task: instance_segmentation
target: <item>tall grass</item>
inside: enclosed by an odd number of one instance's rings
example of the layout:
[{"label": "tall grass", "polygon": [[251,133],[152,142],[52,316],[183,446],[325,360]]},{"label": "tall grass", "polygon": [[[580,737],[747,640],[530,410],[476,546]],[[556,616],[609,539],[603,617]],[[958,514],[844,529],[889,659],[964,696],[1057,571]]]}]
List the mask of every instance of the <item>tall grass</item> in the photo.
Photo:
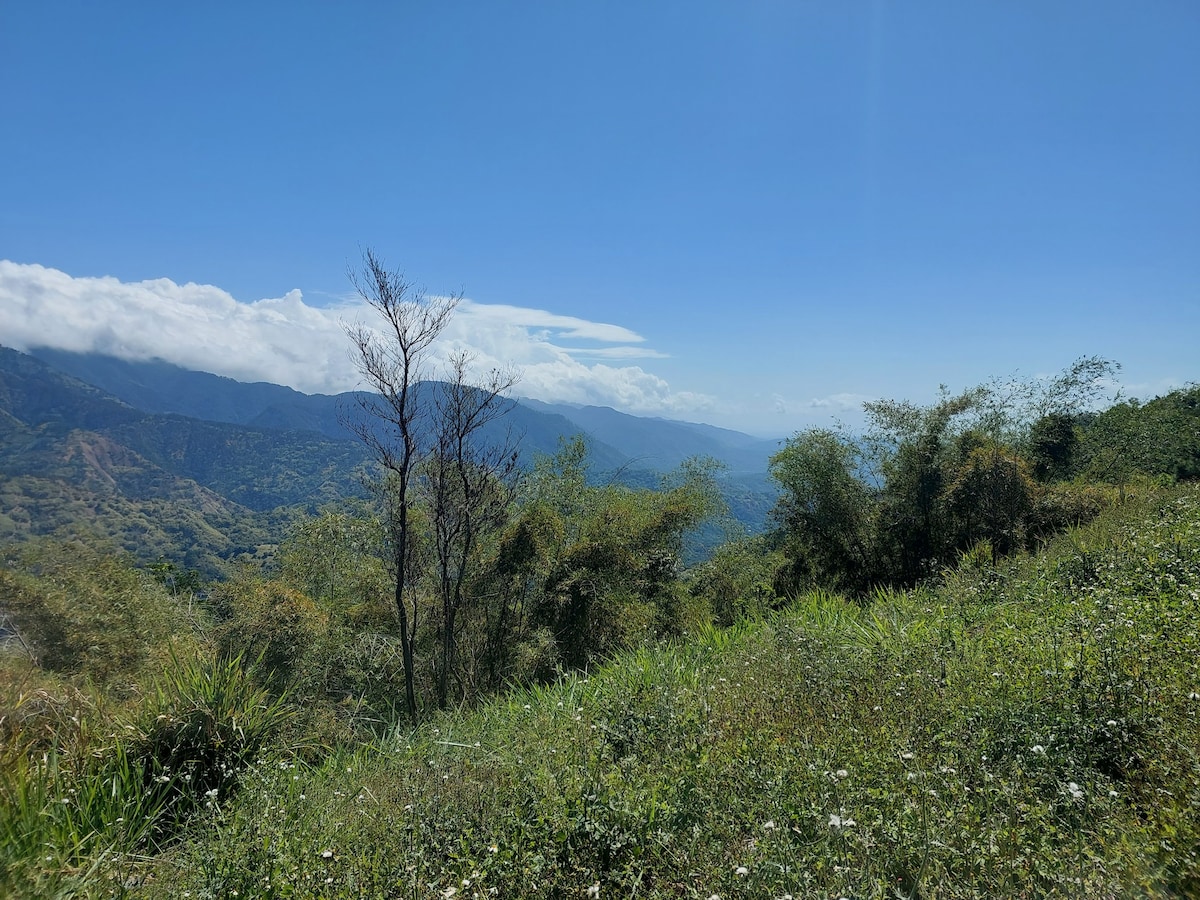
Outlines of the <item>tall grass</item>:
[{"label": "tall grass", "polygon": [[0,836],[4,849],[0,886],[8,895],[73,894],[114,878],[123,886],[144,858],[161,851],[198,809],[212,806],[236,788],[238,776],[275,733],[288,714],[283,702],[256,688],[238,659],[215,663],[197,658],[173,659],[173,665],[154,684],[132,720],[104,716],[99,709],[80,710],[70,718],[73,727],[58,729],[58,741],[44,747],[37,741],[9,745],[0,768]]},{"label": "tall grass", "polygon": [[[879,593],[867,607],[817,592],[764,622],[698,631],[686,642],[639,651],[556,684],[515,691],[474,711],[450,713],[313,761],[272,740],[280,710],[229,669],[226,688],[191,674],[157,694],[147,708],[168,710],[159,741],[144,722],[125,740],[126,758],[167,770],[222,771],[215,757],[149,748],[215,747],[236,775],[209,800],[194,790],[164,836],[113,837],[113,808],[79,824],[75,836],[95,834],[87,850],[39,869],[48,833],[0,832],[15,841],[6,862],[40,891],[48,872],[80,893],[210,897],[781,897],[1189,897],[1200,892],[1200,495],[1184,489],[1164,499],[1118,510],[1051,545],[1043,555],[953,573],[941,588]],[[80,788],[78,761],[68,781],[47,771],[5,790],[15,824],[46,820],[61,789]]]}]

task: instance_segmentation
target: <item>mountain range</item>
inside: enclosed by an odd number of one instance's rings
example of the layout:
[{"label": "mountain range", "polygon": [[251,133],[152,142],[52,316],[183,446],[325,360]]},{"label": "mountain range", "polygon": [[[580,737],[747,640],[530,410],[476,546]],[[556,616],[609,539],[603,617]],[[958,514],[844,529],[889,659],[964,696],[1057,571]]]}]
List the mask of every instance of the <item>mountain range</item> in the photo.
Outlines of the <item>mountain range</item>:
[{"label": "mountain range", "polygon": [[[370,455],[346,425],[358,411],[357,394],[307,395],[281,385],[243,382],[158,361],[138,362],[44,348],[25,353],[0,346],[0,538],[21,539],[30,535],[92,532],[149,561],[160,557],[213,575],[232,560],[268,555],[291,519],[330,502],[363,496],[363,478],[372,469]],[[556,404],[517,399],[484,439],[516,436],[524,463],[556,451],[561,440],[583,432],[588,442],[593,479],[647,485],[691,456],[711,457],[725,465],[721,485],[734,517],[752,532],[762,528],[775,495],[767,474],[767,461],[779,443],[707,425],[628,415],[608,408]]]}]

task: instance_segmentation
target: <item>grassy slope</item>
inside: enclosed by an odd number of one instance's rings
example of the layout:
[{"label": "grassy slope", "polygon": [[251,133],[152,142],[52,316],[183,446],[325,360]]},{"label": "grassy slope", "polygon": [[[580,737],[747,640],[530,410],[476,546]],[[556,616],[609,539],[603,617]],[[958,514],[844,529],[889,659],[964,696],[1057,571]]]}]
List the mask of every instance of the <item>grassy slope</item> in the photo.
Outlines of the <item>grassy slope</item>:
[{"label": "grassy slope", "polygon": [[832,597],[811,596],[771,622],[704,634],[684,646],[636,654],[583,678],[501,700],[473,713],[448,716],[375,747],[339,752],[318,768],[272,759],[249,772],[242,795],[220,806],[137,892],[149,895],[355,897],[585,896],[593,884],[603,897],[783,897],[1197,896],[1200,892],[1200,496],[1194,488],[1151,506],[1128,508],[998,573],[958,574],[940,591],[881,596],[867,613]]}]

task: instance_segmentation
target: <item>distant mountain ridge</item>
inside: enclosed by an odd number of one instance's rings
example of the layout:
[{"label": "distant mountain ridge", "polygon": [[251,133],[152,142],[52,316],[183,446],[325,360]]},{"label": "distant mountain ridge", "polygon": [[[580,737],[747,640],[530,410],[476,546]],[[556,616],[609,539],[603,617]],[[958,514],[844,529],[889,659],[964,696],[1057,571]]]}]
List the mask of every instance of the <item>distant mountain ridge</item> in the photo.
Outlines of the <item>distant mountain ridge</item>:
[{"label": "distant mountain ridge", "polygon": [[[356,395],[307,395],[276,384],[247,384],[158,362],[131,363],[107,357],[49,351],[26,354],[0,346],[0,539],[89,528],[144,558],[162,554],[212,575],[229,559],[267,555],[297,508],[314,511],[325,503],[364,496],[363,478],[374,466],[367,449],[342,424],[354,411]],[[734,516],[752,531],[762,527],[775,494],[765,472],[766,442],[712,427],[629,416],[611,410],[514,401],[491,437],[511,429],[520,439],[525,460],[555,452],[561,440],[582,431],[588,434],[594,475],[635,484],[656,484],[659,474],[698,454],[723,458],[731,470],[721,483]]]},{"label": "distant mountain ridge", "polygon": [[[285,386],[262,382],[244,383],[221,376],[188,370],[164,361],[132,362],[108,356],[39,348],[29,353],[59,370],[107,392],[138,409],[158,413],[173,413],[204,420],[267,428],[316,431],[332,438],[350,438],[339,417],[353,402],[354,394],[308,395]],[[768,457],[778,449],[779,442],[703,424],[630,415],[605,407],[550,403],[522,398],[510,410],[507,424],[525,435],[536,452],[553,452],[558,437],[583,432],[590,438],[594,466],[603,471],[625,466],[666,472],[692,456],[709,456],[726,464],[731,473],[766,473]]]}]

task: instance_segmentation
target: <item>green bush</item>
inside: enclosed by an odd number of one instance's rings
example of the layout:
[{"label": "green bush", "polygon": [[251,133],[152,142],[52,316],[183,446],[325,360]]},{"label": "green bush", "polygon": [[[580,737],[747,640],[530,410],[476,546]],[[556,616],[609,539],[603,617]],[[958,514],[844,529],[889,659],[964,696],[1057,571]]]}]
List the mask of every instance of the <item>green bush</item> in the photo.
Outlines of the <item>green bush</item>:
[{"label": "green bush", "polygon": [[1044,539],[1067,529],[1089,522],[1103,511],[1119,502],[1118,489],[1107,485],[1078,482],[1064,482],[1045,486],[1039,491],[1030,516],[1029,537],[1037,539]]},{"label": "green bush", "polygon": [[164,653],[174,639],[189,639],[193,624],[186,608],[151,577],[133,567],[130,560],[73,542],[37,542],[24,551],[11,568],[0,569],[0,608],[8,613],[36,662],[42,668],[68,676],[82,676],[119,689],[131,690],[140,673],[162,663]]},{"label": "green bush", "polygon": [[224,619],[212,632],[222,658],[229,659],[235,657],[254,661],[256,675],[277,694],[288,690],[295,696],[307,699],[324,698],[324,657],[328,653],[329,615],[303,593],[280,582],[249,574],[221,585],[213,591],[212,600],[224,613]]}]

